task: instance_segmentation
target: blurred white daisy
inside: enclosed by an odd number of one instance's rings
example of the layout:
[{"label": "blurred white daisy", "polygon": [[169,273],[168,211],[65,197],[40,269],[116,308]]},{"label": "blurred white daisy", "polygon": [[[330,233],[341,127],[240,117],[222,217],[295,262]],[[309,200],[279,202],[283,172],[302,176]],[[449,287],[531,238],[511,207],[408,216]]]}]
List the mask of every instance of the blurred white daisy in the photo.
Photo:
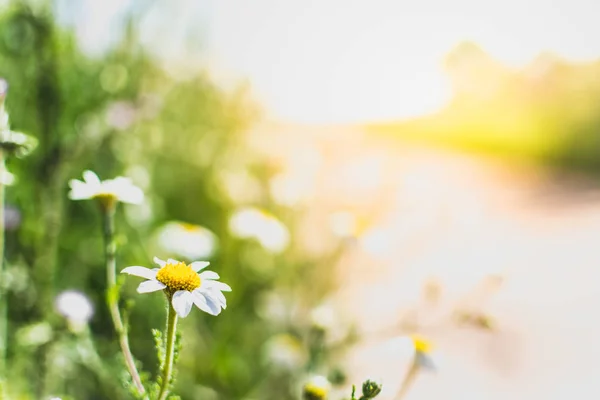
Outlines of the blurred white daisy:
[{"label": "blurred white daisy", "polygon": [[414,358],[414,362],[421,367],[427,369],[434,370],[436,369],[435,365],[431,356],[432,348],[431,342],[422,337],[418,335],[412,335],[411,338],[414,348],[415,353]]},{"label": "blurred white daisy", "polygon": [[37,146],[37,139],[24,133],[12,131],[8,129],[0,129],[0,148],[10,155],[14,155],[18,157],[22,157],[31,153]]},{"label": "blurred white daisy", "polygon": [[93,315],[94,311],[93,306],[91,302],[86,295],[81,292],[74,290],[67,290],[62,292],[56,297],[55,304],[56,310],[67,319],[72,328],[77,329],[81,328],[87,324]]},{"label": "blurred white daisy", "polygon": [[176,222],[169,222],[160,229],[159,236],[159,242],[162,248],[168,252],[180,256],[189,260],[206,258],[212,255],[215,250],[217,241],[215,235],[209,230],[201,226],[186,223]]},{"label": "blurred white daisy", "polygon": [[1,176],[0,177],[0,183],[4,185],[9,186],[14,184],[16,179],[14,175],[8,171],[9,170],[4,169]]},{"label": "blurred white daisy", "polygon": [[223,291],[231,291],[231,286],[216,280],[220,278],[216,272],[208,271],[198,272],[207,267],[210,263],[205,261],[198,261],[188,264],[172,259],[165,261],[155,257],[154,262],[161,267],[152,269],[140,266],[132,266],[125,268],[120,272],[148,279],[139,285],[137,289],[138,293],[146,293],[164,290],[177,314],[183,318],[188,315],[193,305],[212,315],[219,315],[221,310],[226,308],[226,300]]},{"label": "blurred white daisy", "polygon": [[306,356],[301,342],[295,337],[289,334],[278,334],[271,338],[266,342],[264,347],[265,355],[269,361],[279,368],[293,369],[303,365],[306,361]]},{"label": "blurred white daisy", "polygon": [[119,201],[132,204],[138,204],[142,203],[144,196],[142,190],[133,184],[129,178],[123,177],[119,177],[102,181],[99,178],[94,172],[87,170],[83,173],[83,181],[73,179],[69,183],[71,190],[68,197],[73,200],[97,199],[111,201],[109,202]]},{"label": "blurred white daisy", "polygon": [[308,380],[305,384],[303,388],[303,400],[325,400],[327,397],[331,389],[331,384],[326,377],[319,375],[315,375]]},{"label": "blurred white daisy", "polygon": [[288,246],[290,238],[289,232],[285,225],[272,215],[263,210],[256,209],[256,208],[247,207],[239,210],[231,217],[229,224],[230,230],[233,235],[242,238],[253,238],[260,242],[263,247],[274,253],[280,253]]},{"label": "blurred white daisy", "polygon": [[408,356],[411,361],[409,362],[416,367],[435,370],[435,365],[432,358],[432,346],[431,342],[419,335],[412,335],[408,336],[400,336],[393,339],[393,348],[401,351],[402,358]]}]

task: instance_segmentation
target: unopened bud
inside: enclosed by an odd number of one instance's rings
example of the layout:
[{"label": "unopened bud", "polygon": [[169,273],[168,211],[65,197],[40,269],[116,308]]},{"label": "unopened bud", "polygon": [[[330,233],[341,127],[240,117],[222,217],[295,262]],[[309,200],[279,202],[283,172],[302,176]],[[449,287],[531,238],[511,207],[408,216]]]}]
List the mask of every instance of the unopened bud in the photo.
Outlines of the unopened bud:
[{"label": "unopened bud", "polygon": [[376,397],[380,393],[382,389],[382,385],[376,382],[369,380],[367,380],[363,383],[362,388],[362,394],[363,394],[362,398],[365,399],[372,399]]}]

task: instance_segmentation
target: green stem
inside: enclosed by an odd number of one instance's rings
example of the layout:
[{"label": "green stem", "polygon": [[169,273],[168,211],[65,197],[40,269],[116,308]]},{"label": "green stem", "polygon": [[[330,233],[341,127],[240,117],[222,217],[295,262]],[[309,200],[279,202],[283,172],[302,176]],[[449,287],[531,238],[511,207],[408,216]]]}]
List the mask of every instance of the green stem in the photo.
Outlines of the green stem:
[{"label": "green stem", "polygon": [[6,370],[6,357],[8,324],[7,305],[8,301],[6,287],[4,267],[4,233],[5,223],[4,208],[5,198],[3,181],[5,172],[5,163],[4,152],[0,150],[0,280],[1,278],[0,285],[0,376],[5,378]]},{"label": "green stem", "polygon": [[415,358],[412,364],[406,375],[398,392],[394,398],[394,400],[402,400],[405,396],[414,382],[418,374],[419,366]]},{"label": "green stem", "polygon": [[145,399],[149,399],[148,398],[139,373],[135,364],[135,360],[133,356],[129,345],[128,338],[127,329],[123,322],[118,305],[119,299],[119,293],[116,278],[116,245],[114,235],[114,224],[115,204],[112,200],[101,199],[104,220],[105,256],[106,260],[107,286],[106,300],[115,329],[119,339],[119,343],[124,357],[126,366],[136,389],[139,395]]},{"label": "green stem", "polygon": [[159,395],[158,396],[158,400],[165,400],[168,394],[173,372],[174,356],[174,351],[176,335],[177,314],[172,305],[170,297],[168,300],[169,305],[167,319],[167,325],[166,330],[167,340],[166,344],[164,365],[162,371],[162,377]]}]

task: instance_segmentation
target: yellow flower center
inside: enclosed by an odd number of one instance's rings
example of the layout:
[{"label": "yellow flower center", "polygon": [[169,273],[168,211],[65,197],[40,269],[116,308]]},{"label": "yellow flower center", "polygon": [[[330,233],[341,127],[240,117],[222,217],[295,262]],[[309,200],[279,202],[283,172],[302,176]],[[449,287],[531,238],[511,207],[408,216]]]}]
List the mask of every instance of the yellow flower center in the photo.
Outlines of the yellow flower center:
[{"label": "yellow flower center", "polygon": [[180,290],[192,291],[200,286],[201,282],[200,278],[196,272],[194,272],[192,268],[184,263],[179,262],[174,264],[168,263],[157,272],[156,279],[160,282],[167,286],[167,290],[173,293]]},{"label": "yellow flower center", "polygon": [[430,342],[423,338],[423,337],[416,335],[412,335],[411,337],[413,341],[415,348],[417,352],[425,353],[426,354],[430,352],[432,347]]},{"label": "yellow flower center", "polygon": [[101,206],[106,209],[112,209],[116,205],[117,199],[115,195],[114,194],[106,193],[100,193],[96,195],[93,197],[99,201]]},{"label": "yellow flower center", "polygon": [[178,224],[186,231],[189,232],[194,232],[198,231],[198,226],[193,224],[187,223],[182,223]]},{"label": "yellow flower center", "polygon": [[309,400],[322,400],[326,399],[328,392],[327,388],[322,387],[316,385],[312,383],[307,383],[304,388],[304,399]]}]

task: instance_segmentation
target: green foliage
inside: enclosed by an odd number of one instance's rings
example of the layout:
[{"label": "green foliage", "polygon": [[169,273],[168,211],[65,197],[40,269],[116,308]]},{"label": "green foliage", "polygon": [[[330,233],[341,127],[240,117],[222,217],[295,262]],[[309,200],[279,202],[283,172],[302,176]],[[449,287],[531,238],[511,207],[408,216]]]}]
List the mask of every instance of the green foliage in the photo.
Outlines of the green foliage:
[{"label": "green foliage", "polygon": [[600,66],[600,61],[572,63],[550,54],[541,54],[529,64],[519,70],[503,65],[473,44],[459,45],[449,56],[446,68],[447,75],[453,86],[452,100],[441,110],[429,115],[397,123],[377,124],[370,127],[374,133],[394,136],[403,140],[488,154],[523,163],[531,163],[566,170],[600,174],[600,112],[597,105],[600,100],[600,87],[597,82]]},{"label": "green foliage", "polygon": [[382,385],[376,382],[370,380],[366,380],[362,385],[362,395],[358,398],[356,398],[356,386],[352,384],[352,389],[351,396],[350,400],[366,400],[373,399],[380,394],[382,389]]},{"label": "green foliage", "polygon": [[[176,355],[179,367],[173,389],[184,399],[198,398],[209,392],[213,398],[292,399],[297,378],[307,371],[327,366],[329,351],[325,333],[311,328],[308,313],[326,294],[328,279],[322,268],[331,260],[315,261],[292,249],[279,255],[268,252],[256,242],[233,237],[228,226],[230,215],[245,202],[230,195],[224,181],[224,174],[250,174],[261,182],[270,177],[272,170],[247,144],[244,133],[253,121],[253,109],[243,89],[226,93],[202,73],[183,79],[167,73],[138,46],[134,22],[118,44],[99,58],[82,54],[71,31],[57,25],[51,12],[17,3],[0,14],[0,74],[11,86],[7,102],[12,127],[35,137],[38,146],[28,159],[11,159],[8,166],[20,183],[7,191],[7,203],[18,208],[23,218],[19,228],[6,234],[6,265],[22,275],[23,289],[9,287],[9,391],[24,399],[46,398],[51,394],[66,398],[116,400],[137,397],[123,361],[105,301],[106,283],[100,213],[93,202],[70,202],[67,198],[69,179],[80,179],[83,169],[95,170],[103,179],[126,174],[145,190],[145,206],[119,206],[116,215],[117,271],[130,264],[151,267],[153,255],[176,258],[155,241],[157,229],[174,220],[198,224],[210,229],[219,240],[218,250],[210,259],[211,265],[234,290],[227,296],[229,308],[216,318],[196,311],[180,323],[179,330],[186,330],[185,341],[178,335]],[[164,299],[157,294],[137,295],[135,279],[120,280],[117,286],[131,346],[145,385],[152,397],[159,391],[154,383],[164,362],[164,336],[154,328],[164,325]],[[54,297],[62,290],[75,288],[84,292],[94,304],[95,314],[89,325],[93,347],[71,330],[54,308]],[[301,351],[308,359],[284,370],[267,356],[265,345],[275,334],[293,334],[302,339]],[[260,312],[262,298],[278,291],[292,294],[301,308],[300,316],[282,323]],[[48,323],[51,334],[46,342],[26,346],[18,344],[22,327]],[[265,189],[252,205],[279,212]],[[282,219],[293,231],[295,220],[290,217]],[[110,292],[111,299],[118,299],[117,292]]]},{"label": "green foliage", "polygon": [[164,368],[165,356],[165,344],[162,336],[162,332],[160,330],[156,329],[152,329],[152,333],[155,341],[155,349],[157,354],[157,358],[160,366],[160,370]]}]

